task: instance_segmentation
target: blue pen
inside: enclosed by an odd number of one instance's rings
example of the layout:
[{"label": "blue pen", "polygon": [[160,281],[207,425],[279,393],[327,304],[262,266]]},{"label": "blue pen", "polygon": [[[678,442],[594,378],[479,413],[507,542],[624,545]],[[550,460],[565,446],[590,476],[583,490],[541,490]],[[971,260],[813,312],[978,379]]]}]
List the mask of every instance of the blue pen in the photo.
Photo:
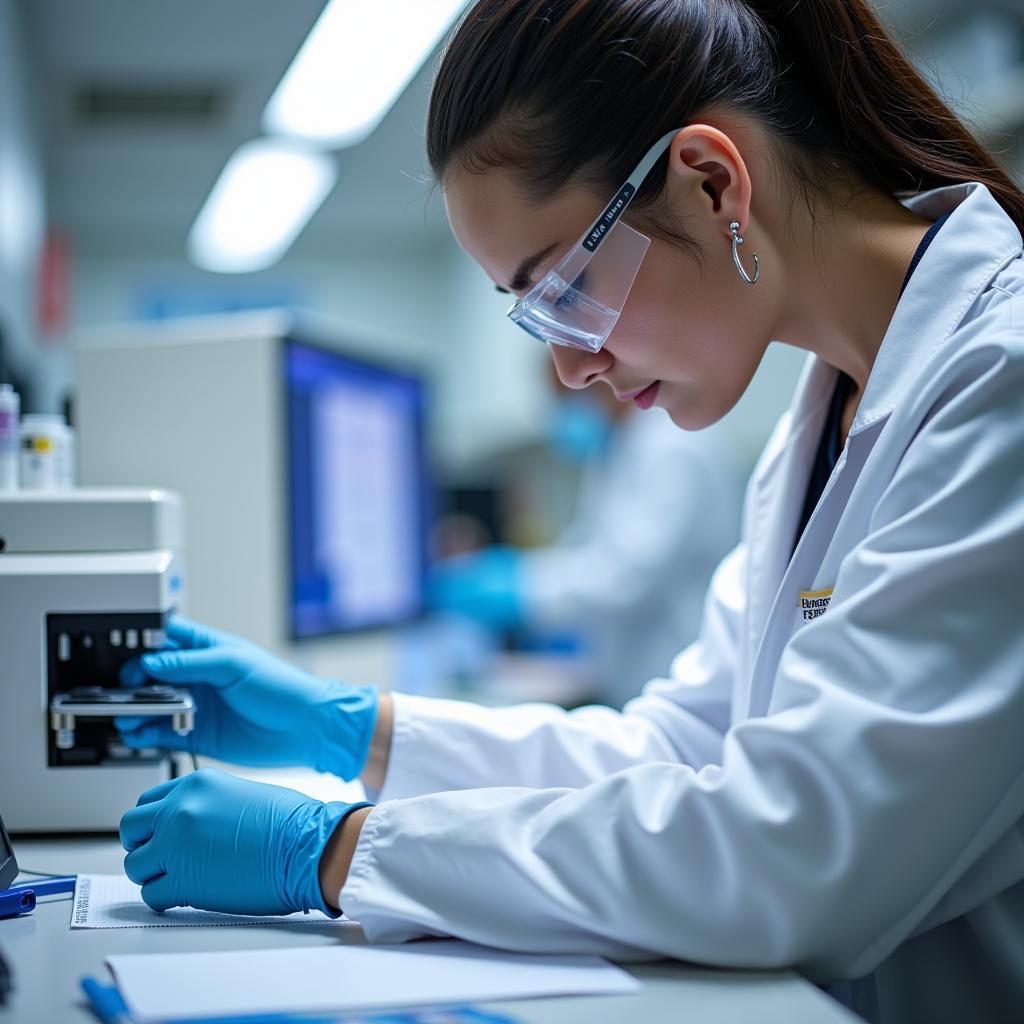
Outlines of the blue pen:
[{"label": "blue pen", "polygon": [[[313,1017],[305,1015],[279,1014],[230,1016],[218,1018],[191,1019],[183,1024],[344,1024],[345,1020],[357,1020],[362,1024],[373,1022],[380,1024],[465,1024],[518,1024],[514,1018],[482,1012],[470,1007],[454,1007],[446,1010],[390,1014],[378,1014],[349,1016],[345,1014]],[[84,977],[79,981],[94,1013],[105,1024],[136,1024],[116,985],[104,985],[89,977]],[[172,1020],[164,1024],[173,1024]]]},{"label": "blue pen", "polygon": [[15,891],[0,891],[0,918],[30,913],[36,906],[36,897],[32,888]]},{"label": "blue pen", "polygon": [[[90,977],[83,977],[80,982],[81,987],[86,996],[93,1011],[103,1024],[136,1024],[116,985],[103,985]],[[301,1021],[301,1024],[332,1024],[339,1018],[333,1017],[297,1017],[286,1014],[273,1014],[254,1016],[237,1016],[209,1019],[190,1019],[187,1024],[274,1024],[288,1024]]]},{"label": "blue pen", "polygon": [[2,892],[0,896],[12,893],[18,893],[30,891],[34,893],[36,898],[61,893],[69,893],[74,891],[78,876],[63,876],[43,879],[36,881],[19,883]]},{"label": "blue pen", "polygon": [[33,882],[20,883],[0,892],[0,917],[15,916],[29,913],[34,910],[39,897],[61,893],[73,892],[76,884],[76,875],[50,878]]},{"label": "blue pen", "polygon": [[133,1019],[118,989],[114,986],[104,985],[89,977],[81,979],[80,985],[88,1000],[91,1008],[96,1015],[105,1024],[133,1024]]}]

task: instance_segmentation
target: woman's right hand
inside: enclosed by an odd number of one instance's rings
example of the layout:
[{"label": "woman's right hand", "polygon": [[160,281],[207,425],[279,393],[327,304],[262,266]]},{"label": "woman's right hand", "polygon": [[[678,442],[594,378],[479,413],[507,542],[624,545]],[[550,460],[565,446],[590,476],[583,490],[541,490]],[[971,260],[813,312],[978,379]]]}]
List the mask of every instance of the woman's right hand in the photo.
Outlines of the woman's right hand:
[{"label": "woman's right hand", "polygon": [[121,677],[125,686],[143,685],[154,680],[189,690],[196,704],[193,732],[181,737],[173,731],[167,718],[116,717],[115,721],[126,745],[137,748],[155,747],[189,751],[238,764],[261,767],[303,766],[334,773],[347,781],[356,778],[364,768],[374,734],[378,710],[378,690],[315,677],[279,659],[251,642],[175,616],[167,622],[168,650],[148,653],[125,664]]}]

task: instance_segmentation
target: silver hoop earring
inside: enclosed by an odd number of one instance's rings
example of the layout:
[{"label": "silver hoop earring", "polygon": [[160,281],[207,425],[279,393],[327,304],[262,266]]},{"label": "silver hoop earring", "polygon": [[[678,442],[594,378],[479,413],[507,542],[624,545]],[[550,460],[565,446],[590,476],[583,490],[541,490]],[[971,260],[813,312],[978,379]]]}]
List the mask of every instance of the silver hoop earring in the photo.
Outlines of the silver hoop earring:
[{"label": "silver hoop earring", "polygon": [[740,225],[738,221],[732,221],[729,226],[732,233],[732,254],[733,260],[742,278],[749,284],[756,284],[759,278],[759,261],[757,253],[753,253],[754,273],[752,279],[747,273],[738,255],[738,246],[743,243],[744,239],[738,233]]}]

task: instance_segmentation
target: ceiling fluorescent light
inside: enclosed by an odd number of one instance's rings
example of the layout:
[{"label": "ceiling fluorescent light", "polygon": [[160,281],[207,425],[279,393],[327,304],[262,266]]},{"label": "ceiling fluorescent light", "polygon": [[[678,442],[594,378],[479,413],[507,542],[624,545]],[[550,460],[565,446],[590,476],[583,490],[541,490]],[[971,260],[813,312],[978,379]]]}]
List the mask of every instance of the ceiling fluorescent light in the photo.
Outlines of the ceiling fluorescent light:
[{"label": "ceiling fluorescent light", "polygon": [[281,139],[263,138],[243,144],[229,159],[194,223],[188,239],[189,255],[195,264],[206,270],[230,273],[254,271],[272,265],[283,255],[335,185],[337,174],[335,161],[329,156]]},{"label": "ceiling fluorescent light", "polygon": [[264,113],[263,125],[267,132],[303,137],[335,149],[355,145],[373,132],[466,5],[465,0],[330,0],[273,94]]}]

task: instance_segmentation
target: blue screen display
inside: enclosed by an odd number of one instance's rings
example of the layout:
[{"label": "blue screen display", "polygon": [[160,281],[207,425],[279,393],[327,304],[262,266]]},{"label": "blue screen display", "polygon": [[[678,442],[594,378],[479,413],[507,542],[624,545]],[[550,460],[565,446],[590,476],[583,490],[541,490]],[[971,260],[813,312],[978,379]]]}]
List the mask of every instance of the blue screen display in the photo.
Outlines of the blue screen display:
[{"label": "blue screen display", "polygon": [[405,623],[422,613],[426,547],[426,509],[427,479],[423,447],[424,391],[420,378],[296,341],[286,341],[284,348],[287,412],[290,539],[290,612],[292,637],[302,638]]}]

